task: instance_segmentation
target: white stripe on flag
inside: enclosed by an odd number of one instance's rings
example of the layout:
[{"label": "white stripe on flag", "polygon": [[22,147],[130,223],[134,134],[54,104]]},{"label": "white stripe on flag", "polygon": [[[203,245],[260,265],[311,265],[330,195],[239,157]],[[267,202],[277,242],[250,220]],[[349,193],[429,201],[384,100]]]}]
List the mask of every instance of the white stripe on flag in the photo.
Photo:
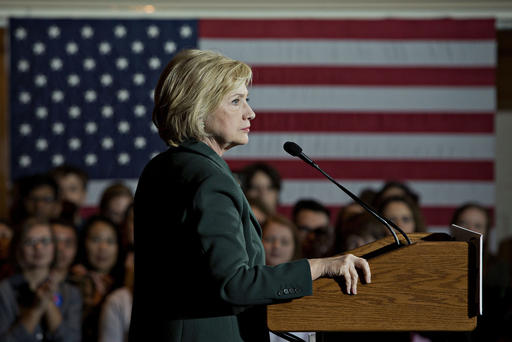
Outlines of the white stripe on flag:
[{"label": "white stripe on flag", "polygon": [[494,87],[362,87],[328,86],[254,86],[249,89],[251,101],[254,110],[274,110],[301,111],[314,110],[335,111],[344,110],[367,111],[440,111],[475,112],[491,112],[495,110],[495,100],[496,96]]},{"label": "white stripe on flag", "polygon": [[[485,206],[493,206],[495,202],[495,186],[493,182],[450,182],[438,181],[432,182],[426,181],[406,182],[420,197],[421,206],[457,206],[468,201],[477,202]],[[326,205],[342,205],[351,202],[351,199],[328,180],[284,180],[281,194],[281,205],[294,205],[299,199],[310,198],[314,198]],[[358,194],[363,190],[369,188],[376,190],[381,188],[384,182],[378,181],[350,181],[336,180],[353,193]]]},{"label": "white stripe on flag", "polygon": [[323,66],[327,65],[378,66],[494,66],[496,62],[496,42],[487,40],[455,41],[431,41],[363,40],[323,40],[319,39],[311,40],[291,39],[287,40],[271,39],[199,39],[199,48],[219,51],[228,56],[245,62],[252,65],[312,65]]},{"label": "white stripe on flag", "polygon": [[291,158],[283,149],[283,144],[287,141],[293,141],[300,145],[306,154],[313,158],[352,159],[362,160],[367,159],[383,159],[388,158],[402,160],[427,160],[431,159],[438,160],[493,160],[495,153],[495,136],[490,134],[403,134],[399,133],[389,134],[379,134],[375,133],[367,134],[327,133],[320,134],[278,133],[251,133],[249,138],[250,142],[244,146],[240,146],[229,151],[225,155],[225,159],[276,159]]}]

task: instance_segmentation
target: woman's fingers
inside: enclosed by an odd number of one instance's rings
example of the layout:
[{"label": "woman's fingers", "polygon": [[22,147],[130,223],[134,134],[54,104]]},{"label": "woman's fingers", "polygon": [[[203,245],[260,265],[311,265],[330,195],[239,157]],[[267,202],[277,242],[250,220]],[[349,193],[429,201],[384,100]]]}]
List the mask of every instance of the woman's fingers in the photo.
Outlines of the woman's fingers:
[{"label": "woman's fingers", "polygon": [[356,268],[352,265],[349,268],[350,278],[351,276],[352,291],[351,289],[352,294],[357,294],[357,291],[358,275]]},{"label": "woman's fingers", "polygon": [[357,258],[356,263],[355,261],[355,266],[361,270],[362,272],[366,283],[371,283],[371,273],[369,265],[367,261],[368,260],[366,260],[362,258]]}]

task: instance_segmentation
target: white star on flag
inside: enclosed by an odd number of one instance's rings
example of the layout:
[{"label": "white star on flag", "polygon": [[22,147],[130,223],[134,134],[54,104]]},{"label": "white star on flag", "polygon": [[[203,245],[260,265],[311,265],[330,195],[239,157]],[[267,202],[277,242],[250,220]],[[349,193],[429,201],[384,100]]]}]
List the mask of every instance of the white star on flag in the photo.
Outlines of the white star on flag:
[{"label": "white star on flag", "polygon": [[73,55],[77,53],[79,48],[78,49],[78,45],[74,42],[68,42],[66,45],[66,51],[68,55]]},{"label": "white star on flag", "polygon": [[108,118],[112,117],[114,112],[113,113],[113,108],[110,106],[103,106],[101,112],[102,116],[106,118]]},{"label": "white star on flag", "polygon": [[17,66],[19,71],[24,72],[26,72],[30,67],[30,65],[28,61],[24,59],[23,59],[19,61]]},{"label": "white star on flag", "polygon": [[21,27],[20,27],[15,30],[15,35],[16,39],[21,40],[25,39],[27,35],[27,32],[25,28]]},{"label": "white star on flag", "polygon": [[68,84],[73,87],[79,85],[80,81],[80,77],[76,74],[70,74],[67,79]]},{"label": "white star on flag", "polygon": [[104,139],[103,137],[101,144],[103,148],[103,149],[108,150],[112,149],[114,143],[113,139],[109,137],[105,137]]},{"label": "white star on flag", "polygon": [[63,155],[59,154],[54,154],[52,158],[52,164],[55,166],[59,166],[63,164],[65,160]]},{"label": "white star on flag", "polygon": [[58,26],[53,25],[48,28],[48,35],[51,39],[55,39],[59,37],[60,35],[60,30]]},{"label": "white star on flag", "polygon": [[44,53],[46,49],[45,44],[41,42],[36,42],[33,46],[33,51],[35,55],[40,55]]},{"label": "white star on flag", "polygon": [[117,38],[123,38],[126,34],[127,33],[126,28],[122,25],[116,25],[114,29],[114,33]]},{"label": "white star on flag", "polygon": [[91,38],[94,34],[94,30],[89,26],[84,26],[81,31],[81,34],[84,39],[87,39]]},{"label": "white star on flag", "polygon": [[64,124],[60,122],[55,122],[52,126],[52,130],[55,135],[59,135],[63,133],[65,129]]},{"label": "white star on flag", "polygon": [[159,30],[157,26],[153,25],[152,25],[147,28],[147,34],[150,38],[154,38],[158,37],[159,34]]}]

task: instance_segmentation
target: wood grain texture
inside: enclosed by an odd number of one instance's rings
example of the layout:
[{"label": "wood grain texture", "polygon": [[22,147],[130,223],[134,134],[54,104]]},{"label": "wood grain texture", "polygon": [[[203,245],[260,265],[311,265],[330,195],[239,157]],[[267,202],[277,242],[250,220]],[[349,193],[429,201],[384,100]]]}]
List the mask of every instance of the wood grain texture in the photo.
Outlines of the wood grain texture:
[{"label": "wood grain texture", "polygon": [[[468,317],[468,258],[469,248],[466,242],[420,240],[428,234],[414,234],[412,245],[389,251],[368,260],[372,271],[372,284],[358,285],[358,294],[354,296],[344,295],[339,284],[333,279],[318,279],[313,284],[313,296],[304,297],[288,303],[268,306],[268,325],[271,330],[280,331],[459,331],[475,329],[477,317]],[[352,251],[350,253],[361,256],[392,244],[392,238],[386,238]]]}]

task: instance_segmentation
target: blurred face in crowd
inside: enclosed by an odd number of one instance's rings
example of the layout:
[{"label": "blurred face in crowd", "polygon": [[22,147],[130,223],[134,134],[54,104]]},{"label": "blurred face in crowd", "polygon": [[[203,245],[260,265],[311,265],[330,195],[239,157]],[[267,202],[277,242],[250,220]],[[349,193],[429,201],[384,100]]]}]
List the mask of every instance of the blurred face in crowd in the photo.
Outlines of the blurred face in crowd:
[{"label": "blurred face in crowd", "polygon": [[406,233],[412,233],[416,230],[414,218],[412,211],[406,203],[398,201],[391,202],[384,208],[383,213],[384,216],[393,222],[398,226]]},{"label": "blurred face in crowd", "polygon": [[86,237],[85,246],[88,260],[91,266],[97,271],[101,273],[109,273],[116,263],[118,254],[118,246],[115,228],[106,222],[100,221],[96,221],[90,228]]},{"label": "blurred face in crowd", "polygon": [[121,224],[125,216],[126,210],[133,200],[131,196],[119,196],[112,198],[108,205],[107,212],[103,213],[116,224]]},{"label": "blurred face in crowd", "polygon": [[12,229],[4,223],[0,223],[0,260],[6,259],[8,257],[9,253],[9,248],[13,233]]},{"label": "blurred face in crowd", "polygon": [[267,215],[257,206],[251,206],[252,211],[256,219],[260,225],[261,227],[264,224],[267,218]]},{"label": "blurred face in crowd", "polygon": [[53,188],[48,185],[42,185],[32,190],[29,195],[25,200],[24,204],[28,215],[41,218],[48,219],[55,217],[58,210],[58,205]]},{"label": "blurred face in crowd", "polygon": [[50,226],[45,224],[37,224],[30,228],[21,241],[21,248],[19,257],[22,268],[26,270],[31,270],[43,268],[48,268],[52,262],[54,257],[54,242]]},{"label": "blurred face in crowd", "polygon": [[385,192],[381,194],[381,200],[383,200],[387,198],[396,197],[402,197],[407,196],[407,195],[406,191],[402,188],[397,186],[390,186]]},{"label": "blurred face in crowd", "polygon": [[82,182],[82,179],[76,174],[71,173],[60,177],[57,180],[59,187],[62,199],[70,202],[74,204],[80,209],[84,204],[86,199],[86,191]]},{"label": "blurred face in crowd", "polygon": [[263,233],[263,244],[266,256],[266,264],[271,266],[291,261],[293,257],[295,249],[293,234],[290,228],[283,224],[274,221],[270,221],[265,226]]},{"label": "blurred face in crowd", "polygon": [[329,225],[329,217],[324,212],[311,210],[307,209],[303,209],[297,213],[295,223],[299,231],[299,240],[301,241],[303,254],[307,257],[320,257],[325,255],[330,250],[334,243],[333,230]]},{"label": "blurred face in crowd", "polygon": [[473,230],[485,235],[487,232],[487,225],[488,225],[486,213],[481,210],[481,209],[473,207],[469,207],[460,214],[456,224],[465,228]]},{"label": "blurred face in crowd", "polygon": [[250,187],[247,192],[247,197],[252,198],[256,198],[263,202],[269,211],[275,212],[278,202],[278,197],[279,195],[278,190],[273,187],[271,178],[265,173],[261,171],[257,171],[253,176],[250,182]]},{"label": "blurred face in crowd", "polygon": [[67,270],[71,265],[76,255],[77,249],[77,242],[76,235],[74,232],[74,227],[60,224],[52,224],[52,229],[56,245],[56,259],[55,268],[59,270]]},{"label": "blurred face in crowd", "polygon": [[124,227],[127,241],[128,243],[133,245],[134,241],[134,216],[133,205],[128,211],[126,215],[126,219],[124,223]]}]

